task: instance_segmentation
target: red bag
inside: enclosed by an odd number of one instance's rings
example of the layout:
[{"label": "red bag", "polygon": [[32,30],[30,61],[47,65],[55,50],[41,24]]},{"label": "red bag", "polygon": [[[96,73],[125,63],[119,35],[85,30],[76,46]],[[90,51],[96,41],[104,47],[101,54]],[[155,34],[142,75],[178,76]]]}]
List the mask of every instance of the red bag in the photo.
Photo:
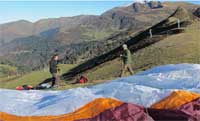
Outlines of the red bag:
[{"label": "red bag", "polygon": [[15,90],[23,90],[25,89],[21,86],[19,86],[15,88],[17,89]]},{"label": "red bag", "polygon": [[29,90],[33,89],[33,87],[29,85],[22,85],[24,86],[20,86],[16,87],[16,90]]},{"label": "red bag", "polygon": [[79,82],[79,83],[83,84],[81,83],[87,83],[88,81],[88,79],[86,77],[82,76],[81,75]]}]

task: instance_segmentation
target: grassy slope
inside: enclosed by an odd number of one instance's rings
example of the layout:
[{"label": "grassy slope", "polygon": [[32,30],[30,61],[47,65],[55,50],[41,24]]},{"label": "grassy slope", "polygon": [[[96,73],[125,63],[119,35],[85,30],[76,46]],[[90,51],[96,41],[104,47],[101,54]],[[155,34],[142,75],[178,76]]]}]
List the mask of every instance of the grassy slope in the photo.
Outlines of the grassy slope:
[{"label": "grassy slope", "polygon": [[[163,40],[150,46],[140,50],[133,54],[133,58],[134,62],[133,66],[135,73],[151,68],[155,66],[167,64],[186,63],[200,63],[200,29],[200,22],[195,22],[194,24],[186,28],[184,33],[179,34],[170,36]],[[119,58],[116,59],[112,61],[108,62],[107,62],[83,74],[85,75],[89,78],[90,82],[86,84],[69,84],[72,82],[68,80],[66,83],[66,85],[58,89],[65,89],[77,87],[81,87],[88,86],[104,82],[108,80],[114,79],[119,77],[121,69],[121,62]],[[22,77],[11,81],[5,82],[0,85],[0,88],[12,88],[12,89],[19,85],[28,84],[33,85],[33,86],[39,83],[43,80],[51,76],[50,75],[48,71],[48,70],[44,71],[39,71],[33,72]],[[67,72],[67,70],[73,67],[73,65],[61,65],[62,71],[63,72]]]},{"label": "grassy slope", "polygon": [[[151,68],[155,66],[167,64],[188,63],[200,63],[200,22],[195,22],[194,24],[186,28],[185,32],[183,33],[167,37],[167,38],[155,44],[138,51],[137,52],[133,54],[133,58],[134,62],[133,66],[135,73]],[[90,72],[84,73],[92,80],[99,80],[112,79],[117,77],[120,75],[120,71],[121,63],[119,58],[101,65],[99,67],[89,71]]]},{"label": "grassy slope", "polygon": [[[1,82],[0,80],[1,85],[0,83],[0,88],[8,88],[13,89],[17,86],[21,85],[26,84],[34,86],[40,83],[47,78],[51,77],[51,75],[48,70],[49,69],[46,69],[44,70],[31,72],[31,73],[24,75],[20,77],[15,77],[15,76],[8,78],[0,78]],[[59,65],[60,70],[61,68],[61,74],[67,71],[76,65],[67,65],[61,64],[62,65]]]},{"label": "grassy slope", "polygon": [[0,78],[4,78],[4,77],[12,75],[17,73],[17,68],[13,66],[6,65],[2,64],[0,64]]}]

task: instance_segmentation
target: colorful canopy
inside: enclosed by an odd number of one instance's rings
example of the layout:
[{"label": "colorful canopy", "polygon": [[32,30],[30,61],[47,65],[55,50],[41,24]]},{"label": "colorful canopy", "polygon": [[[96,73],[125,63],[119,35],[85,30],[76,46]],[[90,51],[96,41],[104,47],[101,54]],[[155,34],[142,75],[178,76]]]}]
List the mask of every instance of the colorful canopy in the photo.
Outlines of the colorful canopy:
[{"label": "colorful canopy", "polygon": [[160,109],[153,109],[149,108],[148,110],[148,114],[156,121],[196,121],[192,116],[188,115],[183,112],[178,110],[174,110]]},{"label": "colorful canopy", "polygon": [[194,117],[197,121],[200,121],[200,98],[198,98],[196,99],[191,102],[185,104],[178,108],[178,110],[179,110],[189,115]]},{"label": "colorful canopy", "polygon": [[152,108],[159,109],[175,109],[186,103],[190,102],[195,99],[200,97],[200,94],[195,93],[186,91],[174,91],[171,95],[154,104],[150,107]]},{"label": "colorful canopy", "polygon": [[137,105],[125,103],[124,104],[115,108],[110,108],[112,109],[107,110],[99,115],[95,117],[88,119],[83,119],[79,121],[154,121],[149,115],[145,113],[145,109],[144,108]]},{"label": "colorful canopy", "polygon": [[72,121],[81,119],[94,117],[108,109],[116,107],[123,104],[122,102],[114,99],[108,98],[99,98],[89,103],[83,107],[72,113],[67,114],[58,116],[18,116],[12,115],[5,113],[1,112],[0,115],[0,119],[4,121]]},{"label": "colorful canopy", "polygon": [[[130,77],[117,79],[111,82],[85,88],[78,88],[61,91],[21,91],[0,89],[0,120],[7,121],[57,121],[90,120],[105,119],[109,120],[113,118],[117,120],[126,120],[130,119],[141,120],[166,120],[164,119],[173,120],[177,120],[180,118],[187,121],[190,120],[199,120],[199,114],[200,82],[200,65],[194,64],[180,64],[176,65],[168,65],[154,68],[150,70],[135,75]],[[138,111],[138,116],[135,112]]]}]

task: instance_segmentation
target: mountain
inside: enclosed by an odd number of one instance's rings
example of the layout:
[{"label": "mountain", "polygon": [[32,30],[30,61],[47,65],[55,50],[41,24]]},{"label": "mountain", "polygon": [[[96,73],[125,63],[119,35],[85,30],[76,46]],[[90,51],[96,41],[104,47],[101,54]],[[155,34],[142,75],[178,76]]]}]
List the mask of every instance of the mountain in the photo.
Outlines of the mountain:
[{"label": "mountain", "polygon": [[[199,47],[198,36],[199,30],[197,26],[200,22],[198,18],[194,16],[191,12],[186,9],[182,7],[178,7],[172,15],[158,24],[138,33],[134,36],[130,37],[126,43],[134,54],[133,53],[134,63],[134,70],[139,71],[150,68],[154,66],[165,64],[185,62],[198,63],[199,51]],[[102,80],[116,77],[120,76],[121,64],[119,56],[122,52],[121,46],[118,47],[110,51],[87,61],[79,65],[71,70],[67,73],[63,75],[66,79],[66,80],[70,80],[71,77],[75,78],[77,74],[82,74],[93,80]],[[149,30],[151,29],[154,36],[150,39]],[[182,28],[178,29],[177,20],[180,20],[181,27]],[[187,48],[187,51],[182,50],[181,48]],[[190,38],[190,42],[186,41]],[[103,71],[106,70],[106,72]]]},{"label": "mountain", "polygon": [[[64,34],[71,31],[76,28],[79,27],[83,27],[83,29],[86,25],[86,28],[95,28],[100,30],[103,29],[101,26],[109,26],[108,23],[103,20],[100,20],[99,17],[90,15],[92,16],[83,16],[69,17],[65,17],[54,19],[48,19],[40,20],[34,23],[22,20],[5,24],[0,25],[1,34],[1,38],[0,39],[5,41],[5,43],[11,41],[15,39],[20,38],[36,35],[37,36],[42,36],[45,32],[48,36],[52,34],[47,32],[51,32],[56,29],[59,33]],[[99,26],[98,26],[99,28],[98,29],[96,24],[95,26],[93,22],[94,21],[98,22]],[[73,40],[78,39],[76,38],[72,38]],[[56,32],[52,32],[55,34],[56,34]]]},{"label": "mountain", "polygon": [[[157,2],[149,2],[144,4],[136,2],[128,6],[114,8],[104,13],[100,16],[88,15],[83,15],[72,17],[64,17],[51,19],[43,19],[38,21],[34,23],[24,20],[3,24],[0,25],[0,31],[1,33],[0,40],[4,40],[5,42],[15,40],[13,39],[19,38],[26,37],[34,35],[39,35],[44,32],[48,32],[53,30],[58,29],[61,34],[71,33],[72,35],[74,31],[76,34],[76,29],[81,28],[88,30],[90,32],[89,30],[100,32],[103,31],[108,32],[105,30],[112,30],[109,28],[113,28],[118,30],[121,29],[125,29],[131,27],[139,26],[140,27],[142,25],[134,25],[138,22],[147,23],[151,25],[152,25],[163,19],[163,15],[165,17],[172,13],[174,9],[178,6],[182,6],[188,9],[192,10],[198,7],[198,5],[195,5],[187,3],[181,2],[173,3],[163,2],[165,3]],[[83,33],[83,31],[78,31],[79,34]],[[75,41],[76,41],[77,37],[75,40],[73,37],[71,39]],[[52,34],[47,34],[50,35]]]},{"label": "mountain", "polygon": [[144,4],[138,3],[134,3],[128,6],[117,7],[110,10],[106,12],[99,16],[92,16],[94,15],[84,16],[83,15],[72,17],[65,17],[53,19],[46,19],[40,20],[34,23],[29,22],[24,20],[0,25],[0,30],[1,34],[0,38],[2,46],[1,45],[0,52],[1,58],[6,58],[7,60],[11,60],[18,65],[23,65],[35,70],[39,68],[43,68],[47,63],[52,54],[57,53],[61,54],[64,63],[80,63],[92,58],[98,56],[111,50],[117,47],[121,44],[125,42],[132,36],[138,32],[161,21],[166,18],[173,13],[177,6],[183,6],[189,10],[193,12],[199,5],[188,4],[190,3],[178,2],[173,3],[167,2],[162,3],[158,2],[149,2]]},{"label": "mountain", "polygon": [[0,36],[1,44],[3,45],[16,38],[18,38],[32,35],[33,27],[33,23],[30,22],[25,20],[19,20],[19,21],[3,24],[0,25],[0,33],[1,31]]}]

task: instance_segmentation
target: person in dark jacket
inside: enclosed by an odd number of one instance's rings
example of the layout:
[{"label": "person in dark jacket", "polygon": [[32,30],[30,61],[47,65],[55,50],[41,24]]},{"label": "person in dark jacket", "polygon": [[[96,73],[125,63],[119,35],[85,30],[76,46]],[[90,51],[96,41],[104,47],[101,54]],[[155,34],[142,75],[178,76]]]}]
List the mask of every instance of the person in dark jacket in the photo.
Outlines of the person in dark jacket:
[{"label": "person in dark jacket", "polygon": [[60,61],[58,55],[59,54],[55,54],[51,59],[49,63],[50,67],[50,69],[49,70],[52,75],[52,83],[51,87],[59,86],[58,85],[58,84],[60,81],[59,72],[58,65]]},{"label": "person in dark jacket", "polygon": [[122,55],[119,56],[122,58],[123,62],[123,68],[121,74],[121,78],[125,73],[127,69],[132,75],[134,73],[132,69],[132,65],[131,67],[132,63],[132,55],[126,44],[125,44],[122,46],[124,51]]}]

